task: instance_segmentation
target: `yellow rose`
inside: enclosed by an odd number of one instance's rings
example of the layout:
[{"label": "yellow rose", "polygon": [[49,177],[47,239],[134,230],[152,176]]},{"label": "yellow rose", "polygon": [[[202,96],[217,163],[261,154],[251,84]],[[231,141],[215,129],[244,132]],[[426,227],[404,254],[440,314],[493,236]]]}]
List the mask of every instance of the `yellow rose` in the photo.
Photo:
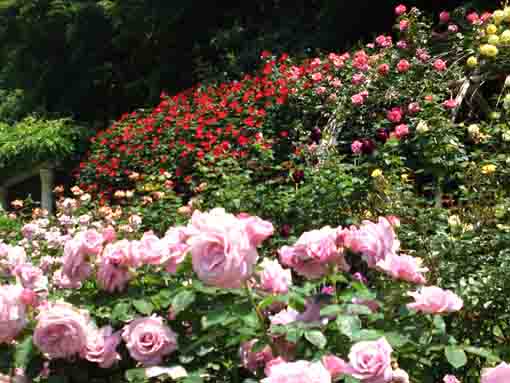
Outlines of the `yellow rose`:
[{"label": "yellow rose", "polygon": [[500,40],[500,44],[510,44],[510,30],[506,29],[508,30],[503,31],[499,38]]},{"label": "yellow rose", "polygon": [[493,35],[497,33],[498,32],[498,28],[497,26],[493,24],[489,24],[486,29],[487,34],[489,35]]},{"label": "yellow rose", "polygon": [[477,67],[478,65],[478,61],[477,57],[473,56],[472,56],[467,59],[467,66],[471,68]]},{"label": "yellow rose", "polygon": [[499,52],[497,47],[493,45],[489,44],[485,44],[481,46],[480,47],[480,53],[485,56],[489,57],[493,57],[497,56]]},{"label": "yellow rose", "polygon": [[510,22],[510,7],[505,7],[503,11],[504,16],[504,20],[507,22]]},{"label": "yellow rose", "polygon": [[495,35],[490,35],[488,38],[488,43],[491,45],[495,46],[499,45],[500,41],[499,36]]},{"label": "yellow rose", "polygon": [[493,19],[496,25],[497,23],[497,25],[501,24],[501,23],[505,17],[505,14],[503,10],[495,10],[493,14]]},{"label": "yellow rose", "polygon": [[490,164],[482,166],[481,171],[482,173],[486,175],[493,174],[496,170],[496,166],[492,164]]},{"label": "yellow rose", "polygon": [[383,174],[382,170],[378,169],[376,169],[372,171],[371,176],[371,177],[376,178],[381,177]]}]

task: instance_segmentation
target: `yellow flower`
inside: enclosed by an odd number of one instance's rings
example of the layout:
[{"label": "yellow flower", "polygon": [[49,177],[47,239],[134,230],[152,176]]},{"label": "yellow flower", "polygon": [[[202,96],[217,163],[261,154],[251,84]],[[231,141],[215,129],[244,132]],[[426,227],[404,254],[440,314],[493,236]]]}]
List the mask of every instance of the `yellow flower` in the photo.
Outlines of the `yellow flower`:
[{"label": "yellow flower", "polygon": [[376,178],[380,177],[384,174],[383,173],[381,169],[376,169],[372,171],[371,176],[371,177]]},{"label": "yellow flower", "polygon": [[504,20],[507,22],[510,22],[510,7],[505,7],[503,11],[504,16]]},{"label": "yellow flower", "polygon": [[402,174],[401,177],[402,182],[407,182],[409,179],[409,175],[407,174]]},{"label": "yellow flower", "polygon": [[507,29],[501,33],[500,38],[500,44],[510,44],[510,30]]},{"label": "yellow flower", "polygon": [[477,66],[478,66],[478,59],[474,56],[472,56],[467,59],[467,63],[468,67],[473,68]]},{"label": "yellow flower", "polygon": [[497,26],[493,24],[489,24],[486,29],[487,34],[489,35],[493,35],[497,33],[498,29],[498,27]]},{"label": "yellow flower", "polygon": [[497,23],[497,25],[501,24],[501,23],[505,17],[505,14],[503,10],[495,10],[493,14],[493,19],[496,25]]},{"label": "yellow flower", "polygon": [[489,57],[493,57],[497,56],[499,52],[497,47],[493,45],[489,44],[485,44],[480,46],[480,53],[485,56]]},{"label": "yellow flower", "polygon": [[493,174],[496,170],[496,166],[492,164],[490,164],[482,166],[481,171],[482,173],[486,175]]},{"label": "yellow flower", "polygon": [[488,38],[488,43],[495,46],[499,45],[500,41],[499,37],[496,35],[490,35]]}]

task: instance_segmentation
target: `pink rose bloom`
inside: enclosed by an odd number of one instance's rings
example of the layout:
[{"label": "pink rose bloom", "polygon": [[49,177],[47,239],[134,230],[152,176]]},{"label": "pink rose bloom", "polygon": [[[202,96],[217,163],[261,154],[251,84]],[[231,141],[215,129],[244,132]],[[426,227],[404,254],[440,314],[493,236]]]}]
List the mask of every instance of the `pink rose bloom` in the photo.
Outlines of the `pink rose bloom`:
[{"label": "pink rose bloom", "polygon": [[409,376],[407,372],[401,369],[397,369],[392,372],[392,376],[391,381],[393,383],[410,383]]},{"label": "pink rose bloom", "polygon": [[445,61],[441,59],[436,59],[433,64],[434,67],[436,71],[442,72],[446,70],[447,66]]},{"label": "pink rose bloom", "polygon": [[408,105],[408,112],[412,114],[415,114],[421,111],[421,108],[419,103],[417,102],[413,102]]},{"label": "pink rose bloom", "polygon": [[2,260],[6,265],[9,270],[13,270],[16,266],[23,264],[27,261],[27,256],[25,251],[23,247],[19,246],[8,246],[7,252],[5,260]]},{"label": "pink rose bloom", "polygon": [[294,246],[284,246],[279,251],[280,259],[283,264],[291,267],[299,274],[307,278],[314,279],[320,278],[329,272],[332,265],[338,265],[341,270],[348,271],[350,268],[346,262],[343,255],[343,249],[337,249],[336,242],[336,230],[328,226],[318,230],[313,230],[302,234]]},{"label": "pink rose bloom", "polygon": [[390,66],[386,63],[382,63],[384,64],[380,64],[377,69],[378,73],[382,76],[384,76],[388,74],[390,70]]},{"label": "pink rose bloom", "polygon": [[407,125],[405,124],[401,124],[395,127],[395,136],[400,139],[403,138],[409,134],[409,129]]},{"label": "pink rose bloom", "polygon": [[330,374],[321,362],[296,361],[298,362],[284,363],[284,362],[271,365],[266,372],[267,377],[261,380],[261,383],[331,383],[332,379]]},{"label": "pink rose bloom", "polygon": [[184,227],[171,227],[166,233],[162,240],[165,244],[168,250],[167,258],[163,262],[166,271],[170,273],[175,273],[179,264],[180,264],[184,261],[186,256],[189,251],[190,247],[187,243],[188,235]]},{"label": "pink rose bloom", "polygon": [[106,243],[110,243],[116,240],[116,231],[114,227],[112,226],[108,226],[102,230],[103,242]]},{"label": "pink rose bloom", "polygon": [[314,73],[313,73],[311,77],[313,81],[318,82],[322,80],[323,78],[322,73],[318,72]]},{"label": "pink rose bloom", "polygon": [[330,83],[333,87],[338,88],[340,88],[342,85],[342,83],[340,79],[336,78],[334,78]]},{"label": "pink rose bloom", "polygon": [[403,113],[402,109],[399,107],[395,107],[393,108],[387,112],[387,119],[392,122],[397,123],[398,123],[401,121]]},{"label": "pink rose bloom", "polygon": [[479,15],[475,12],[471,12],[473,13],[469,13],[466,17],[467,21],[468,21],[472,24],[473,24],[477,23],[480,19]]},{"label": "pink rose bloom", "polygon": [[398,16],[400,16],[408,11],[405,5],[401,4],[397,6],[396,6],[395,10],[395,14]]},{"label": "pink rose bloom", "polygon": [[342,359],[332,355],[325,355],[321,361],[324,366],[328,371],[334,380],[341,375],[347,374],[350,370],[347,362]]},{"label": "pink rose bloom", "polygon": [[253,372],[256,372],[258,368],[265,366],[265,364],[273,359],[272,352],[270,346],[266,345],[262,350],[255,352],[251,351],[253,347],[257,342],[256,338],[252,340],[247,342],[242,343],[239,351],[241,362],[243,367]]},{"label": "pink rose bloom", "polygon": [[385,217],[380,217],[377,224],[370,221],[363,221],[359,229],[355,228],[351,229],[351,237],[349,238],[348,245],[352,251],[361,253],[364,260],[368,263],[369,267],[374,267],[378,261],[385,259],[390,254],[395,254],[400,247],[400,243],[397,239],[391,223]]},{"label": "pink rose bloom", "polygon": [[393,350],[387,340],[383,337],[376,341],[364,341],[356,343],[352,346],[348,357],[350,370],[349,374],[355,378],[360,380],[365,383],[390,383],[393,375],[391,365],[391,354]]},{"label": "pink rose bloom", "polygon": [[163,319],[155,315],[148,317],[135,319],[123,328],[122,333],[122,337],[132,358],[146,366],[156,365],[162,362],[163,358],[177,349],[177,335],[167,326],[163,323]]},{"label": "pink rose bloom", "polygon": [[451,33],[457,33],[459,31],[459,27],[455,24],[450,24],[448,27],[448,31]]},{"label": "pink rose bloom", "polygon": [[271,222],[262,219],[256,216],[252,216],[245,213],[241,213],[236,217],[245,225],[245,229],[248,234],[249,239],[253,246],[259,246],[265,240],[272,235],[274,231],[274,227]]},{"label": "pink rose bloom", "polygon": [[116,263],[116,260],[104,256],[100,258],[96,275],[97,280],[100,286],[105,290],[109,292],[119,291],[119,292],[124,290],[127,284],[132,279],[132,274],[129,268],[123,265]]},{"label": "pink rose bloom", "polygon": [[58,287],[60,288],[67,289],[76,289],[81,288],[82,284],[80,280],[72,280],[70,279],[64,274],[62,269],[59,269],[54,272],[52,279],[52,283]]},{"label": "pink rose bloom", "polygon": [[391,47],[392,43],[392,39],[391,36],[387,36],[381,35],[377,37],[375,41],[378,46],[385,48]]},{"label": "pink rose bloom", "polygon": [[482,370],[481,383],[508,383],[510,380],[510,364],[503,362],[496,366],[498,367]]},{"label": "pink rose bloom", "polygon": [[272,260],[265,258],[261,264],[261,267],[264,269],[259,273],[260,281],[259,287],[263,290],[277,295],[280,294],[285,294],[288,292],[288,288],[292,285],[292,279],[291,270],[287,269],[283,269],[279,262],[276,260]]},{"label": "pink rose bloom", "polygon": [[131,244],[131,250],[133,253],[135,259],[139,259],[142,264],[147,265],[158,265],[167,259],[169,255],[169,251],[168,247],[165,242],[161,240],[151,231],[145,233],[139,241],[133,241]]},{"label": "pink rose bloom", "polygon": [[398,280],[402,280],[418,284],[422,284],[426,283],[426,280],[422,273],[429,271],[427,268],[422,266],[422,260],[408,255],[401,255],[391,254],[376,264],[377,268],[393,278]]},{"label": "pink rose bloom", "polygon": [[443,102],[443,104],[442,104],[445,109],[455,109],[457,106],[457,101],[455,99],[451,98]]},{"label": "pink rose bloom", "polygon": [[5,343],[9,343],[15,339],[17,335],[21,332],[27,323],[26,312],[26,307],[21,300],[21,296],[23,292],[22,286],[18,285],[0,285],[0,344]]},{"label": "pink rose bloom", "polygon": [[102,251],[104,239],[102,234],[93,229],[90,229],[83,232],[79,233],[77,237],[81,242],[82,251],[89,255],[98,255]]},{"label": "pink rose bloom", "polygon": [[24,264],[16,266],[14,270],[14,274],[17,278],[18,281],[24,288],[39,291],[43,290],[47,290],[47,279],[44,275],[43,271],[39,268],[29,263]]},{"label": "pink rose bloom", "polygon": [[416,51],[416,56],[421,62],[425,62],[429,60],[430,59],[430,55],[426,49],[422,48],[418,48]]},{"label": "pink rose bloom", "polygon": [[446,11],[442,11],[439,15],[440,22],[443,23],[448,23],[450,19],[450,14]]},{"label": "pink rose bloom", "polygon": [[484,12],[480,17],[480,19],[482,22],[486,22],[488,20],[492,17],[492,13],[490,12]]},{"label": "pink rose bloom", "polygon": [[33,223],[28,223],[23,226],[21,232],[24,238],[28,239],[29,240],[33,239],[38,233],[39,231],[39,226]]},{"label": "pink rose bloom", "polygon": [[406,72],[410,69],[411,65],[407,60],[403,59],[398,62],[397,67],[398,72],[402,73]]},{"label": "pink rose bloom", "polygon": [[418,292],[409,292],[408,295],[412,296],[415,300],[415,302],[407,304],[407,308],[426,313],[432,314],[441,313],[446,313],[458,311],[463,307],[463,302],[461,298],[452,292],[435,286],[430,286],[426,287],[422,287]]},{"label": "pink rose bloom", "polygon": [[401,32],[402,30],[402,32],[408,29],[409,25],[409,20],[401,20],[399,23],[399,28]]},{"label": "pink rose bloom", "polygon": [[300,314],[298,311],[293,309],[289,307],[289,308],[285,309],[281,311],[277,314],[270,317],[271,326],[272,325],[286,325],[293,322],[297,321]]},{"label": "pink rose bloom", "polygon": [[107,326],[90,332],[88,336],[86,346],[83,357],[88,361],[98,363],[99,367],[104,368],[109,368],[117,361],[121,359],[120,355],[115,351],[121,341],[120,332],[114,333],[111,326]]},{"label": "pink rose bloom", "polygon": [[351,81],[353,85],[359,85],[365,82],[366,80],[366,79],[363,73],[356,73],[352,76],[352,80]]},{"label": "pink rose bloom", "polygon": [[446,383],[461,383],[455,376],[451,375],[445,375],[443,378],[443,382]]},{"label": "pink rose bloom", "polygon": [[230,214],[226,213],[223,209],[214,209],[208,213],[194,211],[190,231],[196,230],[197,234],[192,235],[189,241],[191,248],[192,262],[193,268],[198,277],[207,284],[224,288],[240,288],[242,283],[250,277],[258,257],[257,251],[246,225],[243,221]]},{"label": "pink rose bloom", "polygon": [[132,250],[132,243],[128,240],[124,239],[107,245],[102,253],[101,257],[109,259],[111,263],[127,267],[136,268],[140,266],[141,260],[137,256]]},{"label": "pink rose bloom", "polygon": [[85,252],[83,251],[82,242],[79,237],[75,237],[75,238],[67,241],[64,247],[64,254],[62,258],[62,272],[69,280],[77,283],[85,280],[91,275],[91,267],[87,261]]},{"label": "pink rose bloom", "polygon": [[354,154],[360,154],[362,151],[363,144],[361,141],[357,140],[354,140],[351,145],[351,149]]},{"label": "pink rose bloom", "polygon": [[351,99],[352,104],[356,106],[359,106],[364,104],[364,97],[360,94],[356,94],[352,96]]},{"label": "pink rose bloom", "polygon": [[398,47],[396,48],[402,49],[404,50],[408,48],[408,43],[404,40],[399,40],[396,45]]},{"label": "pink rose bloom", "polygon": [[77,354],[82,354],[86,349],[88,336],[92,330],[88,313],[85,311],[77,309],[70,304],[60,301],[61,302],[49,303],[42,308],[37,318],[37,324],[33,336],[33,343],[42,353],[47,354],[49,358],[53,359],[74,357]]}]

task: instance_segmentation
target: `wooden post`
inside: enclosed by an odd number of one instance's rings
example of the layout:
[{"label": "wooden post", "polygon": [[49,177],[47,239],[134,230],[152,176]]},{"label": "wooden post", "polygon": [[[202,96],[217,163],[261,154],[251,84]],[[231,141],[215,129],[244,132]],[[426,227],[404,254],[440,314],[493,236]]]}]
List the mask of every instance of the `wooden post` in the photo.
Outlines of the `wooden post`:
[{"label": "wooden post", "polygon": [[41,191],[41,207],[47,210],[51,215],[53,212],[53,199],[54,177],[54,170],[51,166],[47,166],[40,169]]},{"label": "wooden post", "polygon": [[0,210],[2,209],[6,211],[8,209],[7,192],[7,188],[5,187],[0,187]]}]

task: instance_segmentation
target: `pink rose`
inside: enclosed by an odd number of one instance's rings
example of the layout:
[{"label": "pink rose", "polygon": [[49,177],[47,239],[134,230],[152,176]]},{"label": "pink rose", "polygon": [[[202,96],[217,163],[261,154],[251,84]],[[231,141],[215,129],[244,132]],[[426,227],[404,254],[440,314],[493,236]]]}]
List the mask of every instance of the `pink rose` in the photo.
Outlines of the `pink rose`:
[{"label": "pink rose", "polygon": [[161,240],[151,231],[143,234],[142,238],[138,241],[133,241],[131,244],[131,250],[133,253],[135,259],[139,259],[142,264],[147,265],[158,265],[168,258],[169,254],[169,250],[165,242]]},{"label": "pink rose", "polygon": [[407,60],[403,59],[398,62],[397,67],[398,72],[402,73],[406,72],[410,69],[411,65]]},{"label": "pink rose", "polygon": [[393,108],[387,112],[387,119],[392,122],[397,123],[398,123],[401,121],[403,113],[402,109],[399,107],[395,107]]},{"label": "pink rose", "polygon": [[81,288],[82,284],[80,280],[72,280],[70,279],[64,274],[62,269],[59,269],[54,272],[52,279],[52,283],[58,287],[60,288],[67,289],[76,289]]},{"label": "pink rose", "polygon": [[481,383],[508,383],[510,380],[510,364],[503,362],[496,366],[498,367],[482,370]]},{"label": "pink rose", "polygon": [[33,223],[28,223],[23,226],[21,232],[24,238],[28,239],[29,240],[33,239],[38,233],[39,231],[39,226]]},{"label": "pink rose", "polygon": [[62,272],[68,279],[74,283],[78,283],[87,279],[91,273],[91,268],[86,259],[86,255],[82,247],[82,242],[77,236],[75,238],[67,241],[64,247],[64,255],[62,258]]},{"label": "pink rose", "polygon": [[119,354],[115,351],[121,340],[120,332],[114,333],[112,327],[108,326],[92,331],[88,334],[87,342],[83,357],[88,361],[98,363],[100,368],[109,368],[117,361],[121,359]]},{"label": "pink rose", "polygon": [[327,226],[319,230],[313,230],[302,234],[296,243],[292,246],[284,246],[279,251],[280,259],[283,264],[291,267],[299,274],[311,279],[317,279],[327,274],[330,270],[331,266],[335,265],[339,266],[341,270],[348,271],[350,268],[346,262],[343,255],[343,249],[338,249],[336,245],[336,230]]},{"label": "pink rose", "polygon": [[190,247],[187,243],[188,235],[184,227],[172,227],[167,231],[165,235],[162,239],[162,241],[168,249],[167,258],[162,262],[164,266],[166,271],[170,273],[175,273],[179,264],[180,264],[184,261],[186,256],[189,251]]},{"label": "pink rose", "polygon": [[440,22],[443,23],[448,23],[450,19],[450,14],[446,11],[442,11],[439,15]]},{"label": "pink rose", "polygon": [[369,267],[374,267],[378,261],[385,259],[390,254],[395,254],[400,247],[400,243],[397,239],[391,223],[385,217],[380,217],[377,224],[370,221],[363,221],[361,226],[357,229],[353,228],[346,244],[351,250],[362,254],[363,259],[367,262]]},{"label": "pink rose", "polygon": [[267,377],[261,380],[261,383],[331,383],[332,379],[330,374],[323,364],[319,362],[298,361],[296,362],[287,363],[283,362],[271,365],[266,372]]},{"label": "pink rose", "polygon": [[455,109],[457,106],[457,101],[455,99],[451,98],[443,102],[443,104],[442,104],[445,109]]},{"label": "pink rose", "polygon": [[457,311],[463,307],[463,303],[462,299],[452,292],[435,286],[430,286],[426,287],[422,287],[418,292],[409,292],[408,295],[412,296],[416,301],[407,305],[408,308],[425,313],[445,313]]},{"label": "pink rose", "polygon": [[404,50],[408,48],[408,44],[407,41],[403,40],[399,40],[396,44],[397,48],[402,49]]},{"label": "pink rose", "polygon": [[311,75],[313,81],[317,82],[321,81],[323,77],[321,73],[319,72],[315,72],[317,73],[313,73],[312,76]]},{"label": "pink rose", "polygon": [[366,80],[366,78],[363,73],[356,73],[352,76],[352,80],[351,81],[353,85],[359,85],[365,82]]},{"label": "pink rose", "polygon": [[395,10],[395,14],[398,16],[400,16],[408,11],[405,5],[401,4],[397,6],[396,6]]},{"label": "pink rose", "polygon": [[139,267],[141,263],[141,259],[136,256],[139,254],[135,254],[132,250],[132,243],[125,239],[107,245],[102,253],[101,257],[107,258],[114,264],[121,265],[127,267],[135,268]]},{"label": "pink rose", "polygon": [[47,290],[47,279],[44,275],[43,271],[39,268],[29,263],[18,265],[14,270],[14,274],[17,278],[18,281],[24,288],[39,291],[43,290]]},{"label": "pink rose", "polygon": [[123,291],[128,283],[132,278],[132,274],[129,268],[117,263],[113,260],[107,257],[101,257],[99,261],[98,266],[96,277],[99,284],[103,289],[109,292],[119,291]]},{"label": "pink rose", "polygon": [[21,299],[23,288],[19,285],[0,285],[0,344],[5,343],[10,343],[23,329],[27,323],[26,312],[26,308]]},{"label": "pink rose", "polygon": [[351,101],[353,105],[358,106],[362,105],[364,102],[364,97],[360,94],[356,94],[351,97]]},{"label": "pink rose", "polygon": [[163,357],[173,352],[177,349],[177,336],[168,326],[164,325],[162,318],[155,315],[148,317],[135,319],[123,328],[122,332],[122,336],[132,358],[146,366],[156,365],[162,362]]},{"label": "pink rose", "polygon": [[110,243],[116,240],[116,231],[114,227],[113,226],[109,226],[105,228],[104,228],[102,232],[103,240],[104,243]]},{"label": "pink rose", "polygon": [[283,269],[279,262],[276,260],[272,260],[265,258],[261,264],[262,270],[259,274],[260,280],[259,288],[263,290],[277,295],[280,294],[285,294],[288,292],[288,288],[292,285],[292,279],[291,270],[287,269]]},{"label": "pink rose", "polygon": [[399,21],[399,27],[400,31],[404,31],[408,29],[409,25],[409,20],[404,20],[406,19]]},{"label": "pink rose", "polygon": [[352,346],[348,357],[350,370],[348,373],[355,378],[367,383],[386,383],[392,380],[391,358],[392,348],[384,337],[376,341],[365,341],[356,343]]},{"label": "pink rose", "polygon": [[190,233],[194,232],[189,241],[191,248],[192,262],[193,268],[198,277],[207,284],[224,288],[239,288],[251,275],[258,256],[256,248],[244,222],[232,215],[227,213],[222,209],[214,209],[208,213],[195,211],[192,218]]},{"label": "pink rose", "polygon": [[461,383],[455,376],[451,375],[445,375],[443,378],[443,382],[446,383]]},{"label": "pink rose", "polygon": [[357,140],[356,140],[352,142],[351,147],[351,151],[355,154],[360,154],[362,151],[363,144],[361,141]]},{"label": "pink rose", "polygon": [[448,31],[451,33],[457,33],[459,31],[459,27],[455,24],[450,24],[448,27]]},{"label": "pink rose", "polygon": [[407,372],[401,369],[397,369],[392,372],[392,374],[391,383],[410,383],[409,376]]},{"label": "pink rose", "polygon": [[258,368],[265,366],[265,364],[273,359],[271,348],[267,344],[262,350],[255,352],[251,351],[253,347],[257,342],[256,338],[252,340],[242,344],[239,351],[241,362],[243,367],[253,372],[256,372]]},{"label": "pink rose", "polygon": [[384,64],[380,64],[377,69],[378,73],[382,76],[384,76],[388,74],[390,70],[390,66],[386,63],[382,63]]},{"label": "pink rose", "polygon": [[421,111],[421,108],[419,103],[417,102],[413,102],[408,105],[408,112],[412,114],[415,114]]},{"label": "pink rose", "polygon": [[289,307],[289,308],[283,310],[278,313],[277,314],[270,317],[270,321],[272,325],[286,325],[293,322],[297,321],[300,314],[298,311],[293,309]]},{"label": "pink rose", "polygon": [[395,127],[395,136],[399,139],[403,138],[409,134],[409,129],[407,125],[405,124],[399,124],[399,125]]},{"label": "pink rose", "polygon": [[98,255],[102,250],[104,239],[102,234],[93,229],[90,229],[83,232],[79,233],[77,237],[81,242],[81,248],[84,253],[90,255]]},{"label": "pink rose", "polygon": [[406,255],[401,255],[391,254],[384,259],[377,262],[376,267],[393,278],[418,284],[422,284],[426,283],[426,280],[422,273],[427,272],[427,268],[421,265],[422,261],[421,259]]},{"label": "pink rose", "polygon": [[92,329],[90,325],[89,314],[85,311],[79,310],[67,303],[60,301],[61,302],[49,303],[42,308],[37,318],[37,324],[33,336],[33,341],[36,346],[42,353],[47,354],[49,358],[69,358],[77,354],[82,354],[86,349],[88,335]]},{"label": "pink rose", "polygon": [[350,370],[347,362],[342,359],[332,355],[325,355],[321,361],[324,366],[328,371],[332,377],[334,379],[342,375],[347,374]]},{"label": "pink rose", "polygon": [[442,72],[446,70],[447,68],[446,62],[444,60],[440,59],[436,59],[433,64],[434,67],[437,71]]},{"label": "pink rose", "polygon": [[375,41],[378,46],[385,48],[391,47],[392,43],[392,38],[391,36],[387,36],[381,35],[377,37]]},{"label": "pink rose", "polygon": [[249,239],[253,246],[259,246],[262,242],[273,234],[274,228],[271,222],[263,220],[261,218],[244,213],[241,213],[236,217],[245,225],[245,229],[248,234]]},{"label": "pink rose", "polygon": [[470,12],[466,17],[467,20],[472,24],[477,24],[480,19],[479,15],[475,12]]}]

